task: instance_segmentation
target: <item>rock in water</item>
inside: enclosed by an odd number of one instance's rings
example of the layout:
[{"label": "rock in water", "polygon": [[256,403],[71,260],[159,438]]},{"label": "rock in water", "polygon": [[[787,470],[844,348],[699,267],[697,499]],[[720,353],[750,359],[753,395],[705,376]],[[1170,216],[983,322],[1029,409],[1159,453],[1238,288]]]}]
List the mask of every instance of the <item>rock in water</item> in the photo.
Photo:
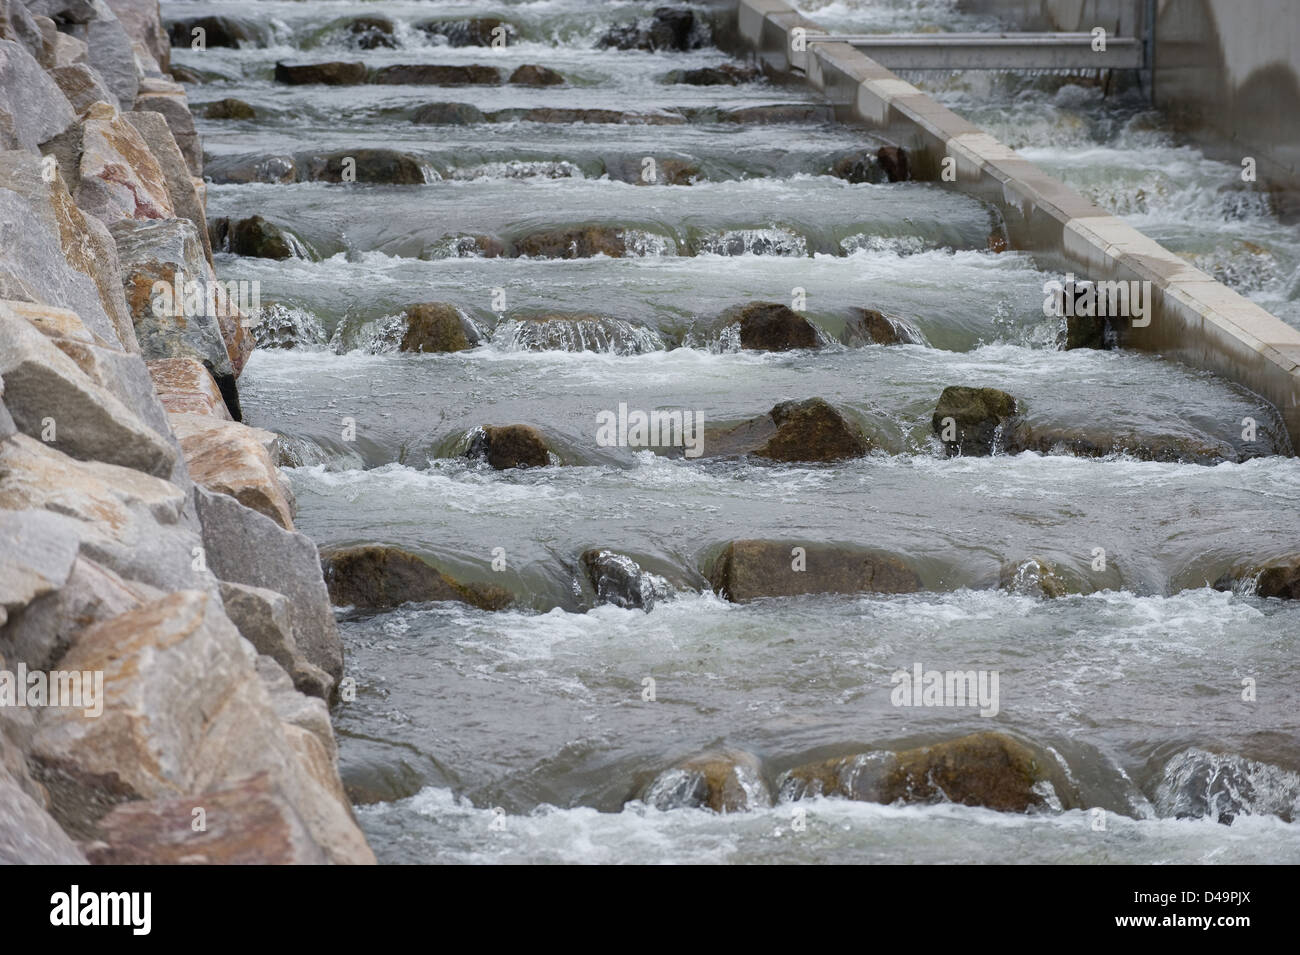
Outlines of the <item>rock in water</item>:
[{"label": "rock in water", "polygon": [[398,85],[403,84],[449,86],[476,85],[496,85],[501,83],[501,73],[496,67],[476,65],[398,64],[376,68],[369,76],[369,82],[377,84]]},{"label": "rock in water", "polygon": [[487,426],[477,429],[472,435],[466,457],[484,459],[492,467],[499,470],[514,468],[541,467],[548,466],[550,462],[549,448],[541,434],[537,429],[527,425]]},{"label": "rock in water", "polygon": [[775,597],[822,593],[909,593],[921,590],[921,581],[915,572],[897,557],[860,548],[795,541],[740,540],[729,543],[713,561],[706,575],[714,590],[732,602],[743,602],[762,597]]},{"label": "rock in water", "polygon": [[395,607],[407,602],[458,601],[486,610],[502,609],[512,601],[511,595],[502,588],[493,585],[463,584],[447,576],[415,554],[387,545],[367,545],[329,550],[321,558],[325,578],[332,600],[337,604],[369,609],[383,609]]},{"label": "rock in water", "polygon": [[473,46],[488,47],[493,45],[494,41],[503,42],[508,46],[517,38],[518,34],[514,25],[495,17],[473,17],[454,20],[427,20],[414,24],[416,28],[432,36],[445,38],[449,46]]},{"label": "rock in water", "polygon": [[514,242],[514,255],[531,257],[566,259],[587,258],[602,254],[614,258],[623,257],[627,250],[623,230],[605,226],[591,226],[583,228],[551,230],[533,233]]},{"label": "rock in water", "polygon": [[290,231],[257,215],[230,223],[222,236],[220,225],[224,220],[214,220],[219,236],[224,239],[223,247],[225,251],[244,256],[280,260],[295,258],[311,259],[311,254],[301,240]]},{"label": "rock in water", "polygon": [[1049,760],[1022,743],[1002,733],[982,732],[926,747],[893,753],[880,751],[837,758],[792,769],[780,779],[780,798],[796,800],[824,794],[886,804],[950,802],[1008,812],[1020,812],[1052,805],[1051,792],[1060,799],[1055,783],[1061,782],[1059,771]]},{"label": "rock in water", "polygon": [[987,456],[999,449],[1005,437],[1002,427],[1018,413],[1018,404],[1014,397],[998,389],[949,386],[944,389],[932,418],[933,430],[943,443],[947,455]]},{"label": "rock in water", "polygon": [[414,185],[423,184],[426,180],[424,165],[418,158],[410,154],[388,149],[359,149],[322,155],[303,154],[296,157],[300,180],[345,183],[345,171],[351,168],[357,182]]},{"label": "rock in water", "polygon": [[510,76],[508,80],[509,84],[540,87],[545,86],[562,85],[565,81],[563,76],[555,70],[540,65],[526,64],[517,68]]},{"label": "rock in water", "polygon": [[1240,564],[1224,575],[1214,584],[1217,590],[1229,590],[1244,589],[1258,597],[1274,597],[1284,599],[1300,599],[1300,555],[1292,555],[1287,557],[1274,559],[1259,565]]},{"label": "rock in water", "polygon": [[749,350],[782,351],[805,348],[818,348],[821,344],[817,329],[803,316],[781,303],[763,302],[751,302],[723,314],[723,326],[738,325],[740,348]]},{"label": "rock in water", "polygon": [[406,352],[440,353],[460,351],[472,348],[477,342],[477,333],[472,324],[455,306],[445,303],[427,303],[408,306],[405,311],[406,327],[399,349]]},{"label": "rock in water", "polygon": [[648,612],[652,610],[656,601],[670,595],[673,589],[666,581],[644,570],[630,557],[605,549],[591,549],[582,553],[579,562],[596,592],[596,598],[599,603],[610,603],[625,609],[642,609]]},{"label": "rock in water", "polygon": [[257,32],[251,25],[239,19],[223,16],[204,16],[171,21],[169,33],[171,44],[184,48],[189,48],[196,37],[194,29],[201,29],[205,47],[216,47],[237,48],[244,45],[253,46],[258,44]]},{"label": "rock in water", "polygon": [[902,344],[926,344],[925,338],[915,326],[901,319],[887,316],[875,309],[863,308],[855,308],[853,317],[846,325],[841,338],[842,343],[849,346],[865,344],[891,345]]},{"label": "rock in water", "polygon": [[226,98],[207,105],[204,109],[204,118],[223,120],[240,120],[256,118],[256,111],[252,106],[241,100],[234,98]]},{"label": "rock in water", "polygon": [[278,61],[275,65],[275,78],[277,82],[293,85],[319,84],[328,85],[356,85],[366,82],[368,72],[363,62],[340,62],[336,61],[310,64],[292,64]]},{"label": "rock in water", "polygon": [[759,760],[750,753],[729,749],[701,753],[667,770],[654,779],[641,796],[646,804],[663,811],[682,808],[705,808],[721,814],[750,811],[771,806],[773,801],[771,791],[764,777]]},{"label": "rock in water", "polygon": [[426,125],[468,125],[486,122],[486,117],[479,108],[471,104],[450,102],[429,103],[418,109],[412,116],[412,123]]},{"label": "rock in water", "polygon": [[877,161],[890,182],[907,181],[910,177],[908,158],[907,153],[901,148],[894,146],[883,146],[877,152]]},{"label": "rock in water", "polygon": [[830,462],[861,456],[871,451],[871,445],[858,428],[822,398],[779,403],[766,415],[727,429],[706,433],[703,452],[710,457],[751,454],[764,459],[781,462]]}]

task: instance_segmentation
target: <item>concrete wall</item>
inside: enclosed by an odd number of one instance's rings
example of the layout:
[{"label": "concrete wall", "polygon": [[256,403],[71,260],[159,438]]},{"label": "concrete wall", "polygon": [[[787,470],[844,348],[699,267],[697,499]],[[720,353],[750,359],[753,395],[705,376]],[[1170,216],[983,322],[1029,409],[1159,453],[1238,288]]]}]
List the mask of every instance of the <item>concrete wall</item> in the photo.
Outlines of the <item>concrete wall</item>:
[{"label": "concrete wall", "polygon": [[953,157],[958,179],[950,186],[983,198],[1002,211],[1013,247],[1032,252],[1042,267],[1097,280],[1150,280],[1153,294],[1150,324],[1122,332],[1124,346],[1153,350],[1236,381],[1272,402],[1281,414],[1294,446],[1300,447],[1300,333],[1043,172],[1004,145],[845,43],[817,43],[802,52],[792,49],[791,30],[828,33],[780,0],[737,0],[737,39],[772,70],[797,74],[827,95],[844,118],[865,122],[910,153],[915,177],[936,180],[942,159]]},{"label": "concrete wall", "polygon": [[[1295,0],[1160,0],[1157,4],[1154,89],[1156,104],[1166,111],[1179,130],[1198,142],[1208,154],[1237,163],[1246,155],[1255,158],[1260,182],[1275,191],[1279,214],[1289,221],[1300,221],[1300,3]],[[998,15],[1014,27],[1027,30],[1088,30],[1097,25],[1136,36],[1143,36],[1145,0],[959,0],[961,10]]]}]

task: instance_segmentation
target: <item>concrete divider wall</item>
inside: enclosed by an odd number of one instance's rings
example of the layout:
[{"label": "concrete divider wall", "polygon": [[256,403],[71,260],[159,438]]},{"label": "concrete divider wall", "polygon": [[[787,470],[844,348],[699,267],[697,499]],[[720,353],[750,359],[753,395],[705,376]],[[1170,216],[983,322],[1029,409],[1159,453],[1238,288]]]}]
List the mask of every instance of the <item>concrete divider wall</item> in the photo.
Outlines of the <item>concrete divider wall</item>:
[{"label": "concrete divider wall", "polygon": [[811,43],[803,53],[792,48],[791,31],[799,27],[810,33],[829,33],[781,0],[737,0],[738,39],[771,70],[800,73],[833,102],[842,118],[864,122],[907,151],[915,178],[938,181],[942,160],[949,155],[955,160],[956,182],[946,184],[992,203],[1002,211],[1012,247],[1033,253],[1041,267],[1099,281],[1151,281],[1152,297],[1149,325],[1122,330],[1121,344],[1157,352],[1233,380],[1272,402],[1279,410],[1294,447],[1300,447],[1300,333],[1042,171],[990,135],[960,117],[846,43]]}]

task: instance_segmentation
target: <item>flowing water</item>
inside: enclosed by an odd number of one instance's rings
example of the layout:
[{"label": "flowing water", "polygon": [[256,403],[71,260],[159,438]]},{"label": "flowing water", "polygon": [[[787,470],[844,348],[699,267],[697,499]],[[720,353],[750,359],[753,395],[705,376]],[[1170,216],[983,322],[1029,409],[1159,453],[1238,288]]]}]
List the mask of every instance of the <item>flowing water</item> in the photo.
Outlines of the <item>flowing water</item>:
[{"label": "flowing water", "polygon": [[[835,159],[877,145],[866,131],[824,123],[812,91],[765,81],[703,87],[664,82],[671,72],[732,63],[700,30],[690,52],[595,49],[608,28],[649,15],[655,4],[550,1],[483,4],[234,1],[162,4],[166,18],[232,15],[257,26],[255,44],[173,54],[205,80],[188,88],[193,106],[237,96],[259,111],[256,120],[199,120],[211,171],[208,217],[262,215],[299,236],[301,256],[281,261],[219,255],[221,277],[261,282],[262,343],[239,382],[246,421],[279,432],[304,531],[324,546],[383,541],[417,552],[462,581],[505,585],[517,602],[493,613],[454,603],[408,604],[386,613],[339,612],[356,699],[335,708],[343,775],[378,857],[389,862],[1300,862],[1300,675],[1293,604],[1210,588],[1233,565],[1295,553],[1300,469],[1274,411],[1247,390],[1149,354],[1056,350],[1056,321],[1042,314],[1044,274],[1029,254],[990,250],[1002,227],[995,209],[926,183],[851,183],[826,175]],[[1229,184],[1234,170],[1178,143],[1132,93],[1106,99],[1082,77],[909,76],[1041,165],[1294,323],[1299,244],[1256,196]],[[768,776],[828,756],[923,745],[991,728],[1033,743],[1058,763],[1064,784],[1046,809],[1018,815],[952,804],[887,806],[824,798],[801,802],[807,828],[792,829],[792,804],[740,813],[652,808],[640,799],[649,781],[681,759],[718,746],[758,753]],[[836,465],[772,465],[597,446],[595,415],[618,407],[694,409],[712,426],[760,415],[780,401],[817,396],[839,406],[873,441],[869,456]],[[713,595],[701,569],[731,539],[866,545],[907,556],[925,586],[918,594],[771,598],[735,605]],[[1000,387],[1022,399],[1032,425],[1055,432],[1099,427],[1125,438],[1102,459],[1038,453],[945,459],[930,430],[937,395],[953,383]],[[272,79],[276,60],[552,67],[568,79],[561,87],[281,86]],[[246,160],[370,149],[399,149],[420,159],[424,185],[222,182]],[[712,323],[724,309],[752,300],[791,301],[799,288],[826,347],[780,354],[739,351]],[[890,675],[914,666],[1000,673],[999,711],[892,706]],[[831,29],[963,29],[981,25],[935,0],[868,5],[837,2],[803,7]],[[533,231],[591,225],[623,229],[626,257],[555,258],[484,255],[483,235],[510,245]],[[452,302],[485,336],[478,348],[453,354],[398,354],[403,306]],[[532,423],[551,440],[557,467],[497,472],[462,455],[476,426]],[[577,557],[594,546],[629,554],[656,577],[652,611],[596,603]],[[852,307],[873,307],[912,323],[923,344],[848,347],[838,342]],[[515,26],[506,50],[452,46],[415,24],[491,14]],[[998,585],[1005,565],[1050,562],[1078,593],[1048,600],[1032,587]],[[412,124],[418,106],[469,102],[496,120],[451,127]],[[636,113],[627,123],[527,122],[519,110],[570,107]],[[521,318],[561,310],[614,318],[541,340]],[[394,21],[394,47],[358,51],[347,23],[376,14]],[[635,185],[645,156],[688,164],[693,185]],[[1219,465],[1142,460],[1159,440],[1213,448]],[[799,122],[728,122],[727,110],[781,104],[808,108]]]}]

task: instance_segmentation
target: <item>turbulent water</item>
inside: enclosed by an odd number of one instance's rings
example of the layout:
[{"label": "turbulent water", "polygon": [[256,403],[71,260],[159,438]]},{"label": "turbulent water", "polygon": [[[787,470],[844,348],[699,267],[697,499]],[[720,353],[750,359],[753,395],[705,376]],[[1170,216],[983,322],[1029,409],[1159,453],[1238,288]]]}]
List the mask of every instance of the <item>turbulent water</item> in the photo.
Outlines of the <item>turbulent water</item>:
[{"label": "turbulent water", "polygon": [[[1056,321],[1042,314],[1044,274],[1027,253],[990,251],[1002,226],[994,209],[925,183],[850,183],[827,174],[836,159],[875,144],[864,131],[812,121],[763,124],[722,121],[729,108],[820,103],[807,89],[764,81],[703,87],[664,82],[669,73],[733,62],[701,35],[699,50],[656,53],[593,48],[609,27],[649,15],[655,4],[558,1],[483,4],[236,1],[162,4],[165,18],[231,15],[259,25],[257,44],[173,53],[204,80],[188,88],[194,106],[234,96],[257,109],[256,120],[199,120],[210,169],[248,157],[391,148],[419,157],[425,185],[213,182],[208,217],[262,215],[299,236],[303,255],[283,261],[219,255],[221,277],[261,282],[262,343],[239,382],[246,421],[280,433],[303,529],[322,545],[387,542],[418,552],[460,580],[505,585],[518,599],[506,612],[438,602],[340,618],[357,698],[335,708],[343,775],[378,857],[391,862],[1300,862],[1300,665],[1295,643],[1300,607],[1209,587],[1234,565],[1295,552],[1300,469],[1274,411],[1247,390],[1149,354],[1056,350]],[[1050,171],[1295,324],[1300,243],[1225,166],[1177,142],[1135,92],[1105,98],[1089,78],[919,75],[910,78]],[[653,809],[639,799],[653,777],[687,756],[722,745],[759,754],[769,775],[828,756],[927,744],[990,728],[1030,741],[1058,761],[1070,798],[1026,815],[949,804],[889,806],[822,798],[803,803],[807,828],[792,829],[792,804],[745,813]],[[834,466],[708,461],[595,444],[596,413],[617,407],[698,409],[710,424],[744,420],[785,400],[818,396],[844,410],[873,442],[871,455]],[[906,554],[926,589],[904,596],[806,596],[732,604],[712,594],[700,568],[728,541],[743,538],[859,544]],[[1000,387],[1022,399],[1034,427],[1127,435],[1102,459],[1056,453],[944,459],[929,425],[940,391],[953,383]],[[276,60],[551,66],[568,79],[562,87],[282,86],[271,79]],[[827,347],[778,355],[738,351],[711,323],[726,308],[752,300],[789,301],[800,288]],[[1000,712],[892,706],[890,674],[919,662],[928,668],[999,671]],[[980,25],[937,0],[872,4],[803,4],[830,29],[964,29]],[[577,556],[595,546],[632,555],[663,584],[652,612],[593,604]],[[449,100],[491,111],[570,106],[679,117],[674,123],[537,123],[506,116],[462,127],[412,124],[416,107]],[[589,225],[623,229],[629,254],[576,259],[485,256],[476,235],[512,243],[533,231]],[[404,305],[450,301],[484,334],[484,345],[451,355],[397,354]],[[533,423],[550,438],[558,467],[497,472],[460,455],[474,427]],[[853,307],[874,307],[914,325],[926,344],[847,347],[837,341]],[[507,50],[450,46],[413,25],[491,14],[515,25]],[[1031,587],[998,587],[1003,569],[1035,559],[1055,565],[1080,593],[1048,601]],[[1214,466],[1141,460],[1153,439],[1189,442],[1229,459]],[[345,24],[375,14],[394,21],[396,48],[358,51]],[[690,164],[693,185],[634,185],[644,156]],[[556,310],[610,318],[545,334],[518,320]],[[1257,700],[1242,701],[1244,679],[1257,681]]]}]

